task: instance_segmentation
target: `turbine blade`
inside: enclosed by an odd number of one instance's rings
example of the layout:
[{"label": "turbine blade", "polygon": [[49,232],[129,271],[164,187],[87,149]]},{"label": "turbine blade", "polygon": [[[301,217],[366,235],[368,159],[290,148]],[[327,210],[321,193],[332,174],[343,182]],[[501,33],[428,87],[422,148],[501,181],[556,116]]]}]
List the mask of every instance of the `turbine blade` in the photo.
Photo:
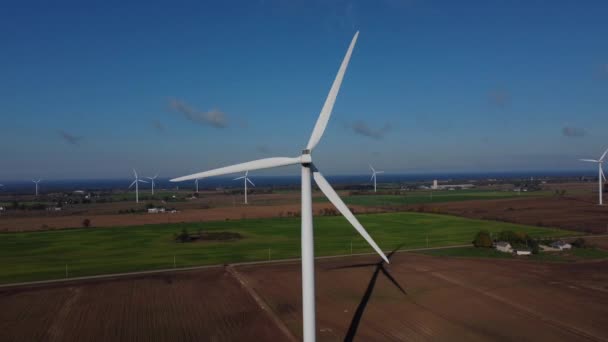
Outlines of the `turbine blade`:
[{"label": "turbine blade", "polygon": [[589,162],[593,162],[598,163],[599,161],[600,160],[588,159],[579,159],[580,161]]},{"label": "turbine blade", "polygon": [[133,169],[133,171],[135,178],[138,178],[138,175],[135,169]]},{"label": "turbine blade", "polygon": [[376,252],[383,258],[386,263],[389,263],[389,260],[353,214],[331,186],[318,170],[313,165],[313,176],[320,189],[338,210],[351,224]]},{"label": "turbine blade", "polygon": [[373,173],[375,173],[375,169],[373,168],[371,164],[368,164]]},{"label": "turbine blade", "polygon": [[374,181],[373,180],[375,177],[375,173],[373,173],[370,179],[370,181]]},{"label": "turbine blade", "polygon": [[345,73],[355,45],[359,33],[357,30],[352,40],[344,58],[325,102],[315,125],[306,149],[313,150],[320,140],[329,121],[334,105],[337,96]]},{"label": "turbine blade", "polygon": [[263,169],[297,164],[301,163],[300,157],[291,158],[285,157],[276,157],[274,158],[267,158],[234,165],[211,170],[177,178],[171,179],[170,182],[177,182],[194,179],[229,174],[251,170]]},{"label": "turbine blade", "polygon": [[376,174],[382,174],[385,172],[383,171],[376,171]]},{"label": "turbine blade", "polygon": [[602,155],[599,160],[601,162],[602,162],[608,153],[608,148]]},{"label": "turbine blade", "polygon": [[138,180],[138,182],[145,183],[149,183],[149,182],[142,180]]},{"label": "turbine blade", "polygon": [[232,180],[237,180],[245,178],[245,176],[240,176],[242,177],[235,178]]},{"label": "turbine blade", "polygon": [[134,180],[129,187],[129,189],[138,181]]},{"label": "turbine blade", "polygon": [[255,184],[248,178],[245,179],[251,184],[251,185],[255,187]]},{"label": "turbine blade", "polygon": [[[606,177],[602,168],[602,176],[604,180],[604,182],[607,182]],[[1,183],[0,186],[2,186]]]}]

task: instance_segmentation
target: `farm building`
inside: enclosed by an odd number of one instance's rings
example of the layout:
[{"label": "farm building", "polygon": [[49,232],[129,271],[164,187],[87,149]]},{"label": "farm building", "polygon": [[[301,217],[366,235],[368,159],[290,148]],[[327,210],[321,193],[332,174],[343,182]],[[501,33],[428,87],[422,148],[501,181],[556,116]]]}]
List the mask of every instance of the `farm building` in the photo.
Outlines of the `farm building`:
[{"label": "farm building", "polygon": [[557,241],[553,243],[550,246],[553,248],[561,250],[568,250],[572,249],[572,245],[563,241]]},{"label": "farm building", "polygon": [[531,255],[531,251],[527,250],[516,250],[516,255]]},{"label": "farm building", "polygon": [[148,213],[151,214],[163,213],[165,212],[165,208],[161,207],[162,208],[148,208]]},{"label": "farm building", "polygon": [[508,242],[501,241],[496,243],[496,250],[502,252],[509,253],[513,252],[512,246],[511,246],[509,242]]}]

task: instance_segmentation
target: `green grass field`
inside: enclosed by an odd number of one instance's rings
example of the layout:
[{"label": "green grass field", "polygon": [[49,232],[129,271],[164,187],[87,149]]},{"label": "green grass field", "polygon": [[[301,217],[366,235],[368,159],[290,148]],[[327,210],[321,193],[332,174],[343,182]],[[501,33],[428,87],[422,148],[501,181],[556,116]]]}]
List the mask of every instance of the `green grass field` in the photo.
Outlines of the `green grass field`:
[{"label": "green grass field", "polygon": [[[296,218],[276,218],[270,219],[244,220],[105,228],[74,229],[53,231],[0,234],[0,283],[53,279],[65,277],[65,268],[67,263],[70,277],[122,272],[139,271],[173,267],[174,255],[177,267],[261,260],[270,259],[293,258],[300,256],[300,221]],[[379,245],[386,251],[401,245],[405,248],[427,247],[427,236],[429,247],[470,243],[477,231],[484,229],[494,232],[507,229],[527,232],[533,236],[562,236],[575,234],[568,231],[510,224],[499,222],[466,219],[457,217],[416,213],[392,213],[388,214],[358,215],[359,219]],[[315,217],[315,248],[317,256],[349,254],[352,240],[353,253],[373,252],[371,248],[362,240],[344,218],[338,217]],[[207,231],[228,231],[242,234],[243,239],[231,242],[204,242],[176,243],[172,237],[184,227],[193,234],[200,229]]]},{"label": "green grass field", "polygon": [[[405,192],[401,195],[385,195],[381,194],[375,195],[371,193],[368,195],[356,195],[342,197],[347,204],[355,205],[372,206],[397,205],[408,205],[471,200],[498,199],[520,197],[532,197],[547,196],[552,193],[543,191],[535,192],[522,192],[520,196],[516,192],[502,191],[468,190],[459,190],[449,191],[421,191]],[[313,198],[317,202],[328,202],[325,197]]]}]

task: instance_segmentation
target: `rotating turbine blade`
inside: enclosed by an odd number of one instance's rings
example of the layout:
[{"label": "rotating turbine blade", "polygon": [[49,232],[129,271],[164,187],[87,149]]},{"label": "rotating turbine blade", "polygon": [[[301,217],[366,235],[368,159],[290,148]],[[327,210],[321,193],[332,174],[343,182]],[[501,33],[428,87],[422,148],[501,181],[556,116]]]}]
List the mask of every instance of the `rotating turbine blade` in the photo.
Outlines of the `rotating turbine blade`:
[{"label": "rotating turbine blade", "polygon": [[138,176],[138,175],[135,169],[133,169],[134,176],[137,180]]},{"label": "rotating turbine blade", "polygon": [[352,40],[344,58],[325,102],[323,106],[308,143],[306,149],[313,150],[320,140],[329,121],[339,90],[356,42],[359,33],[357,30]]},{"label": "rotating turbine blade", "polygon": [[385,172],[383,171],[376,171],[376,174],[382,174]]},{"label": "rotating turbine blade", "polygon": [[245,179],[251,184],[251,185],[255,187],[255,184],[248,178]]},{"label": "rotating turbine blade", "polygon": [[149,183],[149,182],[142,180],[138,180],[138,182],[145,183]]},{"label": "rotating turbine blade", "polygon": [[371,164],[368,164],[373,173],[375,173],[376,172],[374,168],[373,168]]},{"label": "rotating turbine blade", "polygon": [[313,176],[315,181],[321,190],[330,201],[351,224],[369,244],[383,259],[388,264],[389,260],[353,214],[331,186],[318,170],[313,165]]},{"label": "rotating turbine blade", "polygon": [[237,180],[245,178],[245,176],[240,176],[242,177],[235,178],[232,180]]},{"label": "rotating turbine blade", "polygon": [[603,162],[604,160],[604,159],[608,153],[608,148],[602,155],[599,160],[599,162]]},{"label": "rotating turbine blade", "polygon": [[137,181],[135,179],[128,188],[130,189]]},{"label": "rotating turbine blade", "polygon": [[375,173],[373,173],[370,179],[370,181],[373,181],[375,177]]},{"label": "rotating turbine blade", "polygon": [[591,162],[598,163],[599,161],[600,160],[588,159],[578,159],[581,161],[587,162]]},{"label": "rotating turbine blade", "polygon": [[[606,177],[602,168],[602,176],[605,183],[607,182]],[[1,183],[0,186],[2,186]]]},{"label": "rotating turbine blade", "polygon": [[172,182],[177,182],[194,179],[229,174],[251,170],[263,169],[297,164],[301,163],[300,157],[291,158],[285,157],[276,157],[274,158],[267,158],[234,165],[211,170],[177,178],[169,180]]}]

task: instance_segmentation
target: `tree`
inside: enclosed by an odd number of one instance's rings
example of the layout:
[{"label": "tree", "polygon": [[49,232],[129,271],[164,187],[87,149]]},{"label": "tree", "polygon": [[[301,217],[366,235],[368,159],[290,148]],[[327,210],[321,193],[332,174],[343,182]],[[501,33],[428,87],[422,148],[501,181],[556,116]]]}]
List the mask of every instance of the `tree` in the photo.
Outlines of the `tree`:
[{"label": "tree", "polygon": [[491,248],[493,243],[490,235],[488,231],[484,230],[482,230],[477,233],[474,240],[473,241],[473,245],[476,247],[480,247]]},{"label": "tree", "polygon": [[87,228],[90,227],[91,224],[91,220],[87,218],[85,218],[82,223],[83,227]]}]

